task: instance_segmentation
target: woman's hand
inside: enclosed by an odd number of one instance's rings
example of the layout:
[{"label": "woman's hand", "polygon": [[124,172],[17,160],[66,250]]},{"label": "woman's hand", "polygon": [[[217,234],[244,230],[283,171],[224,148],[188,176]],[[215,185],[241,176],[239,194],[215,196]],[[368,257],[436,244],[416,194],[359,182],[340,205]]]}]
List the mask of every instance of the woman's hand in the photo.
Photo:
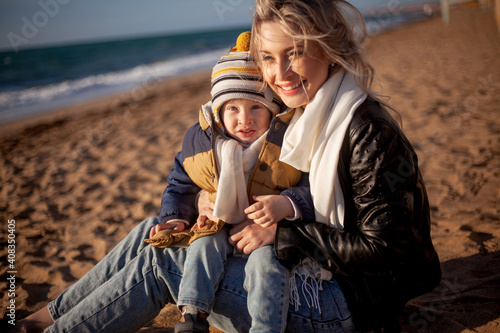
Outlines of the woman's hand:
[{"label": "woman's hand", "polygon": [[174,221],[170,222],[158,224],[152,227],[150,231],[150,237],[148,238],[153,238],[153,236],[157,233],[162,230],[169,229],[173,229],[176,231],[183,231],[185,228],[185,224],[181,221]]},{"label": "woman's hand", "polygon": [[240,253],[249,254],[254,250],[263,246],[274,244],[275,235],[276,235],[277,224],[274,224],[266,228],[259,225],[250,220],[244,222],[233,226],[230,231],[229,241]]},{"label": "woman's hand", "polygon": [[194,230],[203,228],[205,226],[210,229],[212,226],[214,222],[214,221],[209,219],[206,215],[200,215],[197,220],[196,224],[193,226],[191,230]]},{"label": "woman's hand", "polygon": [[213,221],[217,221],[218,219],[213,216],[214,204],[214,203],[210,201],[208,196],[208,192],[203,190],[199,193],[197,201],[199,216],[205,216],[209,219]]}]

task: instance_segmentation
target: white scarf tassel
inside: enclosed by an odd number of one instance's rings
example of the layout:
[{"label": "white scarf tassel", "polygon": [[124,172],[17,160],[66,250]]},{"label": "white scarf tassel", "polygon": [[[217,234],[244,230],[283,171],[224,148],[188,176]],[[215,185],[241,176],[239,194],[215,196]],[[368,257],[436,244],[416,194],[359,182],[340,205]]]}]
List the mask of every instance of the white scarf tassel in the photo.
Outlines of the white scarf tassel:
[{"label": "white scarf tassel", "polygon": [[319,291],[322,290],[322,280],[331,280],[332,276],[331,272],[327,272],[325,277],[323,270],[307,257],[298,265],[294,267],[290,273],[290,277],[289,281],[290,287],[290,304],[295,307],[295,311],[298,311],[299,307],[302,303],[300,301],[301,297],[297,287],[297,276],[301,281],[301,288],[302,294],[309,308],[317,308],[321,315],[321,309],[319,299]]}]

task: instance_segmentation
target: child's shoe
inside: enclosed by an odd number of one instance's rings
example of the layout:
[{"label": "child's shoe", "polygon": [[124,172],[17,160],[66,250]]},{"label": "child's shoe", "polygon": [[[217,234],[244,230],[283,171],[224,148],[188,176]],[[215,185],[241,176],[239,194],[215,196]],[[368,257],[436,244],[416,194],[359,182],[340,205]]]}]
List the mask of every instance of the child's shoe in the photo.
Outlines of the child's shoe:
[{"label": "child's shoe", "polygon": [[209,324],[207,320],[207,314],[202,312],[198,312],[197,314],[191,314],[187,313],[183,315],[180,321],[175,326],[175,333],[209,333]]}]

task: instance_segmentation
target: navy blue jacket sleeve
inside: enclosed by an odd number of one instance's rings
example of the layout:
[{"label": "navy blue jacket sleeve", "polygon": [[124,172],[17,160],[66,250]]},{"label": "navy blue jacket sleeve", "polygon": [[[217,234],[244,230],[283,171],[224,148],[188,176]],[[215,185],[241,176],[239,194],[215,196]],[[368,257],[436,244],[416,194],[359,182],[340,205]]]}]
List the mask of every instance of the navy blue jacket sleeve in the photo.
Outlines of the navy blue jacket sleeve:
[{"label": "navy blue jacket sleeve", "polygon": [[199,123],[188,129],[184,137],[181,152],[177,153],[174,163],[174,167],[167,179],[168,185],[164,192],[161,203],[160,218],[161,223],[174,219],[183,219],[189,221],[191,225],[196,221],[198,214],[196,203],[196,198],[201,189],[189,176],[184,167],[184,160],[200,151],[210,150],[212,147],[210,134],[202,130]]},{"label": "navy blue jacket sleeve", "polygon": [[160,219],[161,223],[174,219],[183,219],[193,223],[196,219],[198,215],[196,204],[196,197],[201,189],[193,182],[184,169],[182,162],[182,154],[180,151],[176,156],[173,169],[170,173],[167,180],[168,184],[163,194],[162,201],[161,200]]},{"label": "navy blue jacket sleeve", "polygon": [[291,199],[300,212],[302,220],[314,220],[315,216],[313,203],[310,191],[309,177],[309,173],[302,173],[301,179],[298,184],[281,192],[281,195],[284,195]]}]

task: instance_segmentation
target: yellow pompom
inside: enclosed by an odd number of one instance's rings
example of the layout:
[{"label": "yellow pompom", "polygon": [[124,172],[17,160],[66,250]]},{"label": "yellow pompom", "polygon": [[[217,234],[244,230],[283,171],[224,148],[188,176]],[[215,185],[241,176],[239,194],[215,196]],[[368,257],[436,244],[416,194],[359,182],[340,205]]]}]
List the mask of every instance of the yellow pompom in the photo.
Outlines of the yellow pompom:
[{"label": "yellow pompom", "polygon": [[251,33],[249,31],[241,33],[237,39],[236,46],[236,51],[239,52],[248,52],[250,49],[250,41]]}]

